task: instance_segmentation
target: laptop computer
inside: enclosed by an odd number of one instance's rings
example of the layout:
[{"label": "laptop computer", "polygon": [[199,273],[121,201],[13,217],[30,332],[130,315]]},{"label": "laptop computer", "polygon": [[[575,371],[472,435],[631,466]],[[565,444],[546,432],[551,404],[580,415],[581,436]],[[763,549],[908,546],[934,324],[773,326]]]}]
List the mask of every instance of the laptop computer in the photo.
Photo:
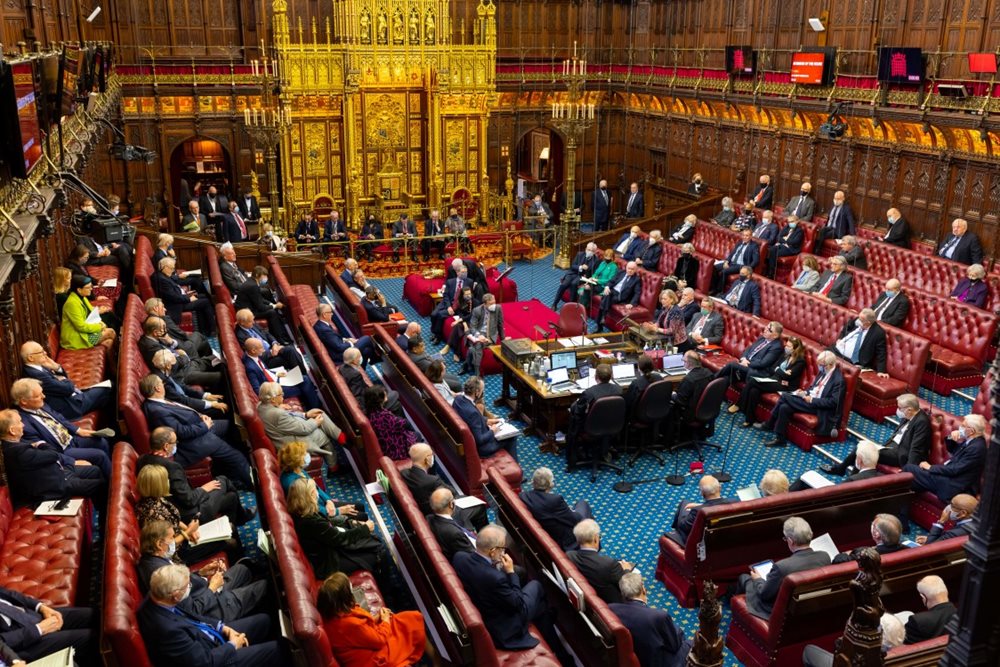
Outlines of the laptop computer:
[{"label": "laptop computer", "polygon": [[553,369],[547,372],[547,379],[549,386],[549,391],[556,393],[570,390],[576,386],[575,382],[569,380],[568,369],[567,367]]},{"label": "laptop computer", "polygon": [[687,373],[683,361],[684,355],[682,354],[665,355],[662,360],[662,368],[664,373],[668,375],[679,375]]},{"label": "laptop computer", "polygon": [[636,364],[632,363],[624,363],[612,365],[612,380],[620,386],[627,386],[636,378]]}]

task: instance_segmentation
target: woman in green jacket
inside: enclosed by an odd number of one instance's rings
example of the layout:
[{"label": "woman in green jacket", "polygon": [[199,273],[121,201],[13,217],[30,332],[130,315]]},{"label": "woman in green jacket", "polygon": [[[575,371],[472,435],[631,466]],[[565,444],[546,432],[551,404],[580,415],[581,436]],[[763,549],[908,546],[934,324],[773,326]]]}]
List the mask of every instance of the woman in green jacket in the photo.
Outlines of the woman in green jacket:
[{"label": "woman in green jacket", "polygon": [[599,293],[613,279],[619,269],[615,259],[616,253],[614,249],[609,248],[604,251],[603,256],[603,261],[598,265],[591,278],[598,284],[594,285],[581,281],[578,291],[578,301],[587,308],[589,309],[591,301],[591,296],[595,288]]},{"label": "woman in green jacket", "polygon": [[[88,316],[95,308],[89,300],[93,287],[93,280],[87,276],[73,275],[71,283],[71,291],[64,304],[62,314],[60,344],[63,349],[88,349],[99,344],[111,348],[116,337],[115,331],[107,326],[100,319],[95,323],[87,323]],[[102,306],[97,309],[100,314],[110,310],[110,306]]]}]

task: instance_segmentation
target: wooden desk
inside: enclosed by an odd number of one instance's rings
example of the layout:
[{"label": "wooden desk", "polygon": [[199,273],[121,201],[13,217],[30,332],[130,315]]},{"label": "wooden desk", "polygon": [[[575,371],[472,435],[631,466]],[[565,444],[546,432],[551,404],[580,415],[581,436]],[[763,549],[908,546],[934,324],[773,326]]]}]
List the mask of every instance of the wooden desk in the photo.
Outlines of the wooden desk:
[{"label": "wooden desk", "polygon": [[[503,356],[497,344],[491,348],[502,369],[502,393],[496,404],[507,406],[511,411],[511,417],[526,422],[527,426],[543,439],[539,450],[544,453],[559,453],[561,445],[555,442],[556,431],[566,432],[569,421],[569,407],[581,394],[569,392],[549,392],[546,383],[525,372],[521,366],[515,364]],[[551,352],[576,350],[578,357],[590,358],[592,365],[596,351],[600,349],[634,355],[639,349],[627,339],[623,333],[591,334],[588,338],[603,338],[608,340],[608,344],[571,348],[564,348],[555,340],[535,341],[544,351]]]}]

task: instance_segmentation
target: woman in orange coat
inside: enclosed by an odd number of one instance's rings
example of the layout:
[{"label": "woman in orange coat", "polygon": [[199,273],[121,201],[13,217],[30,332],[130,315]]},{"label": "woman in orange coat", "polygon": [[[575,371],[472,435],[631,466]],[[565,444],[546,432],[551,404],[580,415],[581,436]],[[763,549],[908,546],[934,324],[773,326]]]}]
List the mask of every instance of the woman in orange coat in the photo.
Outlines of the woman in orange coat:
[{"label": "woman in orange coat", "polygon": [[318,594],[317,606],[324,620],[324,625],[335,659],[345,667],[402,667],[416,663],[423,654],[426,642],[426,637],[422,614],[416,611],[408,611],[392,614],[388,608],[382,608],[377,618],[356,604],[348,577],[343,572],[335,572],[325,580]]}]

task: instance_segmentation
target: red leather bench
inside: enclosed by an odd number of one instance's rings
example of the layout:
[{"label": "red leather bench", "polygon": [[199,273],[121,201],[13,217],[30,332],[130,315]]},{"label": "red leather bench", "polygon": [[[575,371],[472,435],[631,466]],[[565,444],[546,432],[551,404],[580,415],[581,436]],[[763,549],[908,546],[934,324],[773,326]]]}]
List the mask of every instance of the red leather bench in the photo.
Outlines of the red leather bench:
[{"label": "red leather bench", "polygon": [[[355,336],[372,335],[375,324],[368,321],[367,313],[359,298],[350,290],[340,277],[339,273],[328,263],[325,268],[327,282],[332,290],[335,308],[341,315],[345,317]],[[381,323],[395,335],[398,326],[396,322]]]},{"label": "red leather bench", "polygon": [[[699,260],[699,270],[697,276],[696,284],[688,286],[707,294],[711,288],[714,258],[708,255],[698,252],[696,247],[695,257]],[[658,269],[658,273],[664,276],[673,275],[676,263],[681,254],[681,246],[668,242],[664,242]]]},{"label": "red leather bench", "polygon": [[[467,425],[439,394],[432,384],[396,343],[394,337],[382,327],[376,327],[374,338],[383,355],[382,369],[386,382],[398,392],[401,403],[429,444],[435,450],[436,458],[448,471],[464,493],[482,497],[487,469],[496,467],[515,488],[519,488],[523,473],[517,462],[503,448],[486,459],[479,456],[473,436]],[[408,467],[409,460],[395,462],[402,467]]]},{"label": "red leather bench", "polygon": [[[426,621],[434,626],[445,645],[452,664],[474,665],[485,667],[556,667],[560,664],[545,640],[533,625],[529,630],[540,642],[535,648],[521,651],[500,650],[495,647],[479,611],[466,592],[461,581],[442,551],[426,520],[397,469],[396,462],[383,456],[380,466],[389,481],[389,496],[396,527],[394,541],[405,565],[427,606]],[[445,608],[452,621],[458,628],[458,632],[453,632],[442,617],[441,607]]]},{"label": "red leather bench", "polygon": [[[515,550],[522,554],[521,563],[545,586],[548,603],[556,609],[556,625],[584,665],[596,667],[638,667],[639,663],[634,652],[630,632],[599,596],[562,549],[537,522],[513,489],[494,469],[488,472],[487,492],[494,502],[499,522],[508,530]],[[572,579],[583,591],[584,611],[580,613],[563,591],[541,572],[558,569],[565,580]]]},{"label": "red leather bench", "polygon": [[[693,243],[698,252],[715,260],[724,260],[736,245],[742,243],[742,234],[712,222],[701,220],[695,228]],[[753,238],[760,252],[760,259],[757,265],[753,268],[755,273],[763,274],[767,264],[767,258],[768,244],[759,239]]]},{"label": "red leather bench", "polygon": [[808,520],[816,537],[828,531],[841,550],[871,544],[870,527],[872,517],[881,512],[896,514],[912,499],[912,475],[905,473],[766,497],[748,501],[710,506],[699,509],[685,546],[664,535],[659,538],[659,555],[655,575],[685,608],[698,605],[703,582],[709,580],[721,586],[730,585],[754,563],[767,559],[777,560],[788,556],[787,546],[781,538],[783,521],[793,514]]},{"label": "red leather bench", "polygon": [[947,649],[949,638],[947,634],[942,636],[909,645],[901,645],[890,650],[884,657],[883,667],[911,667],[915,665],[937,665]]},{"label": "red leather bench", "polygon": [[[280,483],[280,471],[273,453],[265,449],[257,449],[252,455],[258,476],[263,510],[265,514],[274,551],[273,558],[280,574],[284,594],[282,607],[288,613],[293,634],[307,665],[335,667],[339,664],[333,656],[328,637],[315,604],[316,595],[322,582],[316,580],[310,563],[302,552],[291,516],[287,512],[283,490]],[[370,611],[376,616],[385,603],[372,575],[366,571],[357,571],[349,575],[353,587],[364,592]]]},{"label": "red leather bench", "polygon": [[101,344],[87,349],[73,350],[62,349],[60,345],[60,334],[58,326],[49,327],[48,344],[50,356],[64,368],[68,377],[79,387],[88,387],[103,380],[108,376],[107,367],[109,356],[109,349]]},{"label": "red leather bench", "polygon": [[[453,258],[448,258],[444,263],[444,273],[441,277],[427,278],[419,273],[410,274],[404,279],[403,298],[410,303],[421,316],[427,317],[431,314],[434,304],[429,294],[442,288]],[[515,281],[508,277],[504,277],[502,281],[496,279],[500,274],[496,267],[487,268],[483,265],[487,281],[487,288],[495,297],[498,303],[514,302],[518,300],[518,287]],[[473,257],[462,257],[466,259],[480,262]]]},{"label": "red leather bench", "polygon": [[[801,665],[802,650],[810,643],[831,651],[835,639],[841,635],[854,607],[850,584],[857,574],[857,564],[853,561],[791,574],[783,580],[770,619],[766,620],[749,613],[744,595],[735,596],[731,601],[732,619],[725,644],[740,662],[751,667]],[[887,611],[921,610],[923,605],[916,591],[916,582],[931,573],[940,576],[957,599],[960,589],[966,558],[963,547],[968,538],[960,537],[882,556],[882,577],[881,599]]]},{"label": "red leather bench", "polygon": [[[148,299],[158,296],[153,289],[151,282],[152,276],[159,270],[153,264],[152,260],[154,253],[149,238],[143,235],[137,235],[134,257],[134,275],[136,290],[144,304]],[[191,312],[183,312],[181,321],[175,323],[187,332],[194,332],[194,320]]]}]

